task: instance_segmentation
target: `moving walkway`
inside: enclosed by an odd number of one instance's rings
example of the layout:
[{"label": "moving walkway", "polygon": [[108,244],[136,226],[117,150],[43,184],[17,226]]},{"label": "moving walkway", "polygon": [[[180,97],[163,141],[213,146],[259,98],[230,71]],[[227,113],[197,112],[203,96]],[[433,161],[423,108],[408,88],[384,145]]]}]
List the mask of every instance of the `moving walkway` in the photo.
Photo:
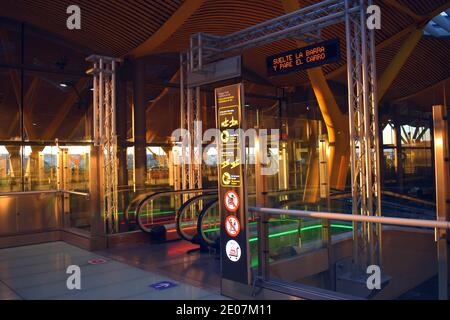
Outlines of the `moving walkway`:
[{"label": "moving walkway", "polygon": [[[190,190],[164,191],[148,193],[139,197],[139,201],[135,201],[131,203],[127,211],[131,211],[131,208],[135,207],[136,217],[136,223],[142,231],[149,234],[153,237],[163,240],[165,234],[176,231],[177,237],[200,246],[202,250],[214,249],[218,250],[220,243],[220,219],[218,207],[218,200],[217,189],[192,189]],[[298,220],[292,221],[288,219],[274,219],[271,230],[274,236],[280,235],[288,235],[297,232],[304,232],[312,230],[319,230],[323,226],[313,221],[304,221],[300,224]],[[182,200],[175,210],[168,212],[154,211],[152,203],[165,196],[180,196]],[[299,194],[299,190],[281,190],[267,193],[268,199],[272,200],[273,204],[278,207],[284,207],[284,202],[288,200],[289,195]],[[250,241],[256,242],[256,222],[254,217],[250,215],[249,220]],[[255,194],[249,194],[249,202],[253,203],[255,198]],[[349,226],[344,226],[346,231]],[[310,238],[306,234],[305,238]]]}]

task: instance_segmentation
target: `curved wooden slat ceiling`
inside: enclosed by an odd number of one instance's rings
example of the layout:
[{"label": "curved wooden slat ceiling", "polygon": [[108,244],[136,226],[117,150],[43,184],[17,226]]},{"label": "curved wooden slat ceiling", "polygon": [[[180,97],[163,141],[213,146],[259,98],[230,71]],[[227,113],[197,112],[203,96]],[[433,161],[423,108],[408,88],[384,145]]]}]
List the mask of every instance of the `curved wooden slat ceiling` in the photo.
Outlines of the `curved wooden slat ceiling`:
[{"label": "curved wooden slat ceiling", "polygon": [[[178,52],[187,48],[189,35],[200,31],[218,35],[228,34],[250,26],[262,21],[284,14],[280,0],[250,1],[208,0],[164,43],[155,52]],[[423,39],[416,48],[403,68],[402,72],[393,84],[388,97],[398,97],[399,93],[410,94],[419,88],[427,87],[450,76],[450,68],[446,67],[450,62],[450,55],[448,55],[448,40],[427,40]],[[448,0],[430,0],[426,1],[414,0],[404,1],[394,0],[415,15],[411,16],[389,4],[392,0],[379,0],[375,3],[381,7],[382,15],[382,29],[376,32],[376,45],[384,44],[406,29],[411,28],[424,23],[449,5]],[[293,40],[284,40],[260,47],[251,49],[244,52],[244,64],[254,72],[262,76],[266,76],[265,57],[278,52],[292,49],[297,46]],[[344,25],[340,24],[324,29],[321,34],[323,39],[341,38],[341,62],[323,67],[325,73],[329,74],[345,65],[346,55]],[[399,38],[383,50],[378,50],[377,54],[379,75],[383,72],[401,45],[403,38]],[[274,77],[269,80],[275,85],[282,86],[305,84],[309,82],[305,71],[293,74]],[[302,7],[319,2],[312,0],[299,0]],[[345,82],[345,72],[332,77],[332,79]],[[432,51],[438,60],[431,61],[425,57]],[[423,74],[433,75],[424,79]],[[420,21],[415,20],[420,17]]]},{"label": "curved wooden slat ceiling", "polygon": [[[137,48],[159,30],[180,7],[184,0],[79,0],[75,2],[82,8],[82,31],[71,31],[66,28],[66,7],[74,3],[69,0],[2,0],[0,6],[0,15],[27,23],[42,28],[89,49],[96,53],[118,56],[123,56]],[[203,4],[165,41],[150,53],[178,52],[187,48],[189,35],[199,31],[220,35],[227,34],[283,14],[285,14],[280,0],[204,0]],[[392,86],[386,96],[396,98],[402,94],[406,95],[449,77],[450,54],[448,55],[449,40],[423,39],[416,48]],[[376,44],[380,45],[402,31],[424,21],[418,21],[418,17],[423,19],[448,5],[448,0],[379,0],[375,2],[382,8],[382,29],[376,32]],[[244,53],[244,62],[251,71],[266,77],[265,57],[276,52],[292,49],[295,45],[294,40],[283,40],[261,47],[248,50]],[[383,72],[401,44],[401,38],[377,52],[378,72]],[[269,79],[275,85],[280,86],[306,84],[308,80],[304,71],[295,74]],[[345,48],[342,44],[341,63],[324,66],[324,72],[336,80],[345,81],[345,73],[339,72],[345,61]],[[340,38],[344,44],[343,25],[335,25],[322,31],[322,39]],[[298,0],[302,7],[318,2],[313,0]],[[407,10],[400,10],[402,5]],[[436,59],[428,59],[432,55]],[[431,75],[423,78],[423,74]]]},{"label": "curved wooden slat ceiling", "polygon": [[[117,56],[123,56],[146,40],[163,25],[178,8],[183,0],[154,0],[150,1],[140,0],[79,0],[75,1],[65,0],[52,1],[48,0],[2,0],[0,6],[0,16],[22,21],[48,31],[92,50],[96,53]],[[81,7],[81,30],[68,30],[66,26],[66,20],[68,16],[66,12],[67,7],[73,3]]]}]

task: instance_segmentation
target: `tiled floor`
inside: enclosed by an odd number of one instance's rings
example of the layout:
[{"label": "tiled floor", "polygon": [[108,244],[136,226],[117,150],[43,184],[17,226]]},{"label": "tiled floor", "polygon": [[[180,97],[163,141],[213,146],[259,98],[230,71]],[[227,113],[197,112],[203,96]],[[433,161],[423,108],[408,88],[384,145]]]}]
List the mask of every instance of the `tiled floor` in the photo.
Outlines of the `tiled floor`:
[{"label": "tiled floor", "polygon": [[212,253],[202,253],[199,251],[191,251],[199,246],[183,240],[178,241],[170,241],[157,244],[151,243],[132,244],[115,248],[110,248],[97,253],[113,259],[157,274],[164,275],[172,279],[188,283],[196,287],[199,287],[217,294],[220,292],[220,261],[217,256]]},{"label": "tiled floor", "polygon": [[[53,242],[42,244],[4,249],[0,249],[0,299],[137,299],[161,299],[165,300],[172,299],[188,300],[227,299],[213,291],[169,278],[165,275],[134,267],[76,247],[62,242]],[[67,279],[70,275],[66,273],[68,265],[78,265],[81,270],[81,289],[68,290],[66,283]],[[177,285],[160,291],[149,286],[150,285],[162,281],[169,281]],[[89,264],[88,260],[102,258],[107,262],[102,264]]]}]

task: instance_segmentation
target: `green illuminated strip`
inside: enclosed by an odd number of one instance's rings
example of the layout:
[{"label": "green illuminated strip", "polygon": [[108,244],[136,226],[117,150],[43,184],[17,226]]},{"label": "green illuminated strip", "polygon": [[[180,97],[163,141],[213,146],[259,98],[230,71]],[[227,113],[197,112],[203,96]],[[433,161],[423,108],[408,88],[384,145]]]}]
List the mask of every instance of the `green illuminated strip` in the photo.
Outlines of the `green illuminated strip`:
[{"label": "green illuminated strip", "polygon": [[[153,213],[141,214],[141,216],[149,216],[153,215],[155,216],[162,215],[166,214],[175,213],[175,211],[154,211]],[[117,212],[118,215],[122,215],[125,213],[123,212]],[[131,211],[128,213],[133,214],[135,213],[135,211]],[[147,212],[152,210],[145,210],[147,211],[143,211],[143,212]]]},{"label": "green illuminated strip", "polygon": [[[284,222],[289,221],[294,222],[298,222],[298,220],[290,219],[273,219],[268,221],[270,222],[268,223],[279,222]],[[204,233],[210,232],[217,231],[220,229],[218,228],[212,228],[214,229],[209,229],[204,231]],[[258,222],[250,222],[249,225],[253,225],[257,223]]]},{"label": "green illuminated strip", "polygon": [[[299,232],[298,231],[298,229],[292,229],[294,230],[290,230],[282,232],[269,235],[269,238],[277,237],[291,234]],[[300,229],[301,232],[310,230],[322,228],[322,225],[313,225],[311,226],[305,227]],[[331,227],[335,228],[348,229],[353,229],[353,226],[335,224],[331,224]],[[212,232],[221,230],[218,228],[214,228],[206,230],[205,229],[204,233]],[[259,240],[255,237],[249,240],[249,242],[253,242]]]},{"label": "green illuminated strip", "polygon": [[[290,230],[282,232],[269,235],[269,238],[277,237],[291,234],[296,233],[298,233],[298,229],[293,229],[295,230]],[[315,225],[306,227],[300,229],[300,231],[306,231],[308,230],[322,228],[322,225]],[[331,227],[337,228],[348,229],[353,229],[353,227],[351,226],[345,225],[331,224]],[[253,242],[258,240],[257,236],[253,238],[249,239],[249,242]]]},{"label": "green illuminated strip", "polygon": [[329,226],[337,228],[349,229],[353,230],[353,227],[348,225],[347,225],[332,224]]}]

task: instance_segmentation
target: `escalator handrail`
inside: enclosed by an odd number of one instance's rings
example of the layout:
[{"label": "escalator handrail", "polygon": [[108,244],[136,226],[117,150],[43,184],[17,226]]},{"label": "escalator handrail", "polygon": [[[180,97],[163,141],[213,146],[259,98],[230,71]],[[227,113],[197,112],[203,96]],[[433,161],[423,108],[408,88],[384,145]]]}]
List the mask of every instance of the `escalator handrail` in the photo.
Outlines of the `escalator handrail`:
[{"label": "escalator handrail", "polygon": [[[127,220],[129,219],[131,210],[133,208],[135,209],[134,212],[136,216],[137,210],[137,208],[141,202],[144,198],[151,195],[155,193],[155,191],[153,190],[146,193],[143,193],[138,195],[130,201],[124,213]],[[163,190],[159,192],[166,191],[172,191],[169,189],[165,190]]]},{"label": "escalator handrail", "polygon": [[158,197],[169,195],[190,194],[194,193],[209,192],[217,191],[218,190],[213,188],[209,189],[205,189],[201,188],[203,189],[198,189],[176,190],[169,190],[156,192],[148,195],[140,201],[137,207],[135,215],[136,223],[143,232],[150,233],[152,229],[149,229],[142,225],[140,221],[140,217],[142,208],[146,203],[147,202],[153,200]]},{"label": "escalator handrail", "polygon": [[212,196],[217,196],[217,192],[208,192],[196,196],[189,199],[182,204],[179,208],[176,213],[176,229],[179,236],[183,239],[187,241],[192,241],[193,236],[192,238],[183,233],[181,226],[181,220],[185,211],[188,208],[193,204],[197,202],[202,200],[204,198]]},{"label": "escalator handrail", "polygon": [[212,200],[206,204],[204,206],[199,215],[197,222],[197,234],[199,235],[200,241],[208,245],[208,246],[212,246],[214,244],[205,237],[203,231],[203,219],[206,215],[207,211],[208,212],[216,203],[217,205],[219,198]]},{"label": "escalator handrail", "polygon": [[[203,231],[202,232],[203,226],[203,219],[206,215],[209,210],[216,204],[217,204],[219,199],[218,198],[215,200],[213,200],[204,205],[203,209],[202,210],[199,215],[197,222],[197,232],[201,241],[209,246],[213,246],[214,244],[205,237]],[[288,189],[284,190],[280,190],[268,192],[266,195],[269,196],[292,194],[299,190],[296,189]],[[247,195],[251,196],[255,196],[256,194],[254,193],[252,193]]]}]

